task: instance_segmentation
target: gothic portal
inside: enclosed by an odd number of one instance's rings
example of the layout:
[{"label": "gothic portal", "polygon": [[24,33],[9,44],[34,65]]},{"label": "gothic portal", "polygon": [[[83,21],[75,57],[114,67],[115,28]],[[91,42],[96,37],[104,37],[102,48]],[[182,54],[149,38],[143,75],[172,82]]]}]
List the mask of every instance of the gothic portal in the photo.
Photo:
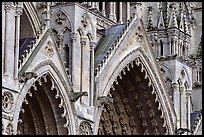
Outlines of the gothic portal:
[{"label": "gothic portal", "polygon": [[2,2],[2,134],[7,135],[128,135],[197,135],[202,134],[202,32],[202,4],[198,2]]}]

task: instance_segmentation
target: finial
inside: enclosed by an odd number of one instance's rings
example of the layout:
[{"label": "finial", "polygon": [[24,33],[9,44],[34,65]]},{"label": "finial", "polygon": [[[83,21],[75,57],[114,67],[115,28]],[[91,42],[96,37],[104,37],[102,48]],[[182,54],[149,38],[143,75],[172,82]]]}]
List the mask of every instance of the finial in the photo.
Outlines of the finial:
[{"label": "finial", "polygon": [[149,11],[149,13],[147,23],[147,29],[149,30],[153,29],[152,15],[152,6],[148,6],[150,7],[147,7]]}]

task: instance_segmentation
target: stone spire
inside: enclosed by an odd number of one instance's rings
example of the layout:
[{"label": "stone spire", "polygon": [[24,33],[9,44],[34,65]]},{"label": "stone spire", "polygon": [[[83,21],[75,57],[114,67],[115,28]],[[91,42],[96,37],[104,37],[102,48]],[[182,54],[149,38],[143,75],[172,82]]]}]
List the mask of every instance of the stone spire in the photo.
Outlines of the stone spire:
[{"label": "stone spire", "polygon": [[169,7],[172,8],[172,15],[171,13],[170,18],[168,28],[173,28],[174,27],[178,28],[178,24],[176,16],[174,3],[171,3],[173,4]]},{"label": "stone spire", "polygon": [[179,29],[182,31],[184,31],[184,20],[183,7],[181,2],[180,4],[179,10],[180,12],[180,20]]},{"label": "stone spire", "polygon": [[165,29],[165,24],[163,16],[162,7],[161,3],[159,6],[160,14],[158,23],[157,28],[160,29]]},{"label": "stone spire", "polygon": [[188,28],[188,24],[186,14],[186,12],[183,17],[184,27],[184,32],[188,34],[190,33]]}]

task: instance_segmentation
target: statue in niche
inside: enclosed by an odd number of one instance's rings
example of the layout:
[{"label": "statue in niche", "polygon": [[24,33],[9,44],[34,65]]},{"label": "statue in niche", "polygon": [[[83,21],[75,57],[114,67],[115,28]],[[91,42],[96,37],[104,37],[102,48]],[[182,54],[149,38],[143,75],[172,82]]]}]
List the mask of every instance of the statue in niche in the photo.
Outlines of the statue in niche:
[{"label": "statue in niche", "polygon": [[104,133],[103,134],[103,129],[101,124],[99,124],[98,133],[98,135],[103,135]]},{"label": "statue in niche", "polygon": [[150,117],[154,117],[155,115],[154,110],[152,109],[149,110],[149,115]]},{"label": "statue in niche", "polygon": [[136,124],[135,123],[134,117],[132,116],[130,116],[129,123],[129,125],[133,128],[135,128]]},{"label": "statue in niche", "polygon": [[[113,124],[112,122],[113,126],[112,124],[113,133],[116,135],[120,135],[121,134],[121,130],[119,124],[120,123],[116,120]],[[115,117],[114,119],[116,119]]]},{"label": "statue in niche", "polygon": [[113,133],[111,131],[111,124],[110,126],[109,122],[105,122],[103,125],[104,127],[104,131],[106,135],[113,135]]},{"label": "statue in niche", "polygon": [[155,118],[151,120],[152,126],[154,127],[158,127],[158,125],[156,119]]},{"label": "statue in niche", "polygon": [[108,112],[104,112],[101,114],[103,114],[101,119],[103,123],[107,122],[109,119]]},{"label": "statue in niche", "polygon": [[129,104],[125,105],[125,111],[128,117],[129,115],[129,118],[132,114],[131,113],[131,109],[129,105],[127,105]]},{"label": "statue in niche", "polygon": [[139,103],[136,105],[139,110],[142,110],[142,105]]},{"label": "statue in niche", "polygon": [[122,135],[130,135],[130,130],[129,132],[128,126],[129,125],[126,124],[122,125]]},{"label": "statue in niche", "polygon": [[114,100],[115,108],[117,114],[120,115],[124,115],[124,111],[123,106],[119,97],[120,96],[116,96]]},{"label": "statue in niche", "polygon": [[58,50],[61,51],[63,45],[64,39],[64,35],[57,35],[57,40],[58,46]]}]

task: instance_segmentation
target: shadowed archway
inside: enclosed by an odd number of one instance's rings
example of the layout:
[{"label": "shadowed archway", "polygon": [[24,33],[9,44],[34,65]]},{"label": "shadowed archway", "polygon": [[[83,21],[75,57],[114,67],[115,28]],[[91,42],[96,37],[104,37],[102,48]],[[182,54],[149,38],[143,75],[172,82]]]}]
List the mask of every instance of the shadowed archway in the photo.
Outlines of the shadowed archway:
[{"label": "shadowed archway", "polygon": [[118,75],[116,82],[112,83],[114,88],[111,88],[110,93],[113,99],[113,103],[107,104],[104,105],[104,109],[102,112],[98,132],[99,135],[143,135],[165,134],[167,129],[163,127],[164,119],[160,117],[162,114],[161,110],[158,109],[159,103],[155,101],[156,95],[151,93],[153,89],[152,85],[148,86],[149,80],[145,78],[145,73],[141,71],[141,66],[135,66],[129,70],[125,69],[125,73],[122,73],[120,78]]},{"label": "shadowed archway", "polygon": [[50,76],[48,75],[43,76],[45,77],[40,77],[29,90],[27,95],[26,96],[22,105],[22,110],[19,116],[20,121],[18,125],[18,130],[19,134],[28,135],[68,135],[69,132],[67,128],[63,126],[66,124],[66,119],[62,116],[64,112],[63,108],[58,105],[61,103],[59,98],[56,97],[57,92],[55,88],[52,88],[52,81]]}]

